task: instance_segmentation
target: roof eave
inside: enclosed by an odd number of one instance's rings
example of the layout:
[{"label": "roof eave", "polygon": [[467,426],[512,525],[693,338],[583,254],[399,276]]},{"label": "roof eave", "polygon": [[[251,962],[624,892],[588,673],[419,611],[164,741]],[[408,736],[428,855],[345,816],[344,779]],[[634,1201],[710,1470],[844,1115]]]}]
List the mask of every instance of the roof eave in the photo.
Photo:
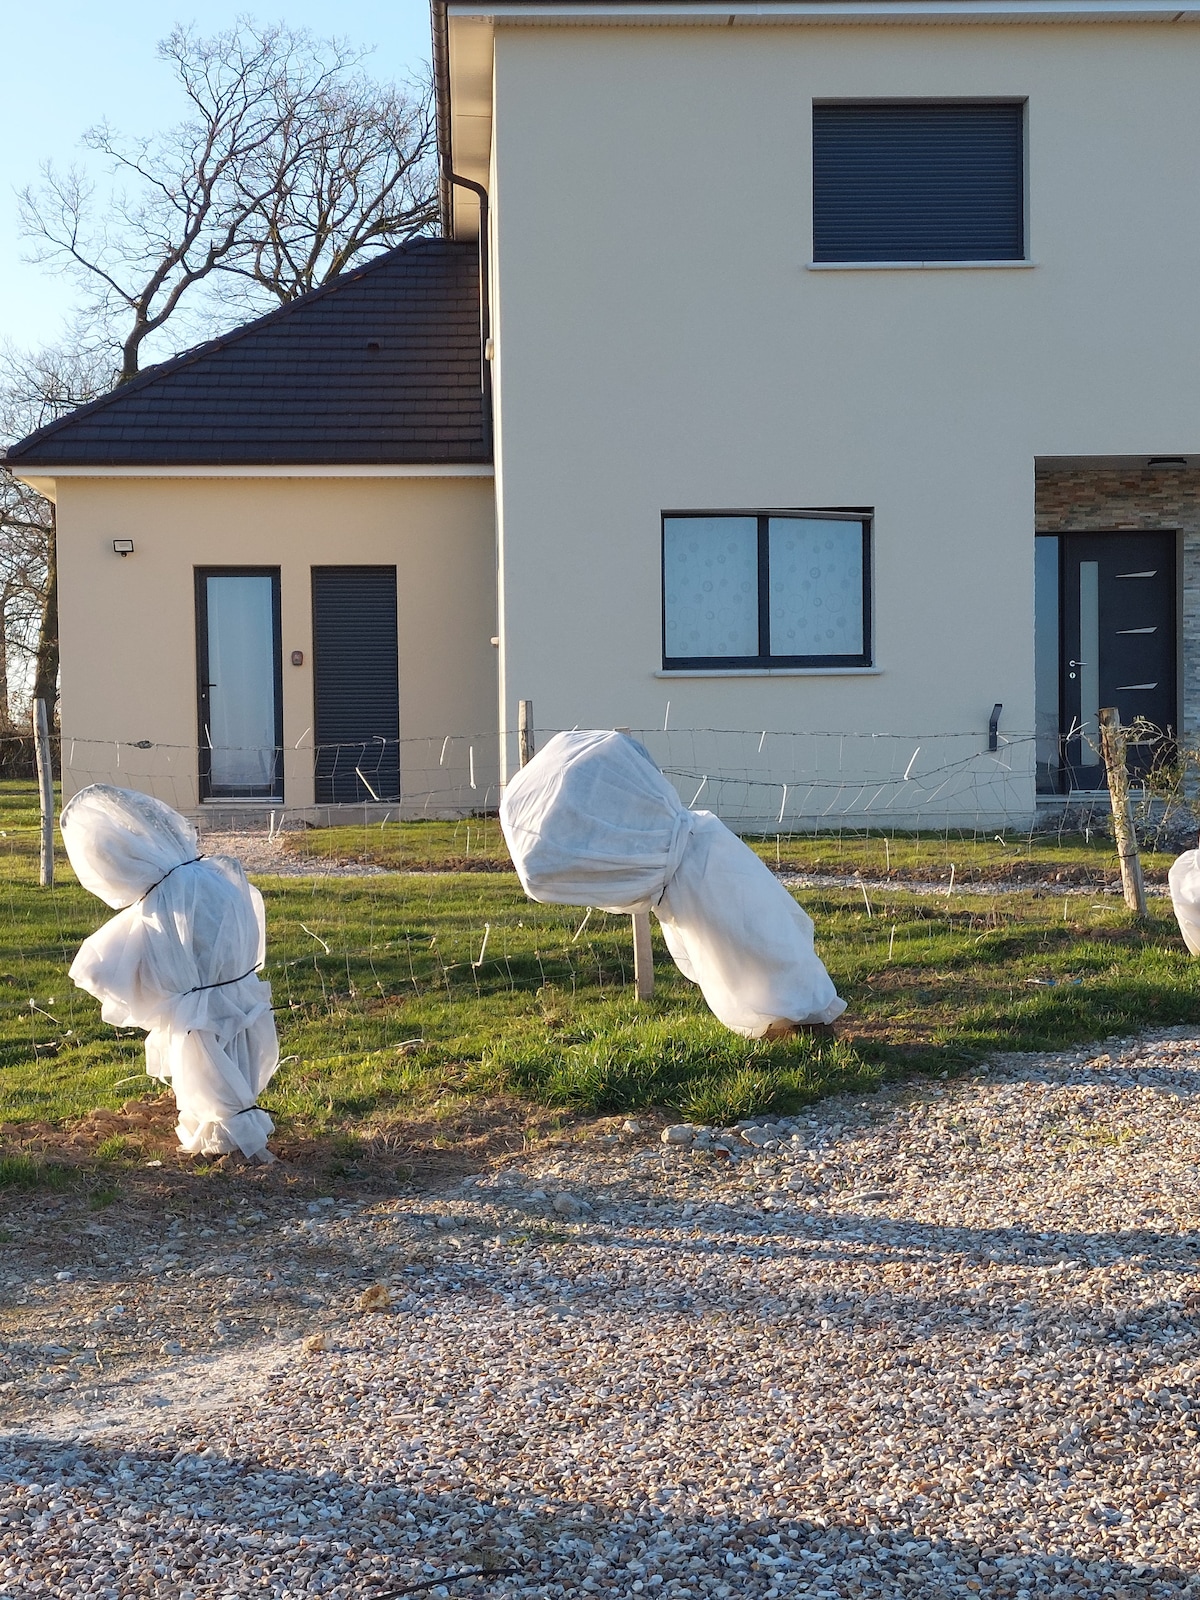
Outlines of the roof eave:
[{"label": "roof eave", "polygon": [[150,478],[195,477],[252,477],[257,475],[275,477],[384,477],[489,476],[494,468],[490,457],[476,454],[412,461],[267,461],[147,461],[141,462],[24,461],[11,465],[13,475],[23,480],[34,477],[47,480],[59,477],[139,477]]},{"label": "roof eave", "polygon": [[[842,23],[902,24],[912,22],[974,23],[1069,22],[1186,22],[1200,20],[1200,0],[1070,0],[430,0],[442,17],[487,18],[497,23],[516,22],[525,25],[563,20],[605,24],[716,22],[723,24]],[[448,64],[446,90],[449,96]]]}]

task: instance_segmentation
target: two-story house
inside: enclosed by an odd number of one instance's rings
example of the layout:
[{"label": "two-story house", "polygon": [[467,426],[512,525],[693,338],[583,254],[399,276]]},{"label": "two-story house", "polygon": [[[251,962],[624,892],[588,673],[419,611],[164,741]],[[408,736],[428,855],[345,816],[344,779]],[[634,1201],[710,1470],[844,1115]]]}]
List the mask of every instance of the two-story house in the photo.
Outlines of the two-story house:
[{"label": "two-story house", "polygon": [[[213,418],[234,402],[218,363],[280,339],[302,350],[365,283],[414,277],[386,264],[177,363],[15,447],[11,464],[58,495],[63,626],[62,718],[67,786],[98,771],[69,761],[70,739],[174,746],[179,797],[268,796],[293,806],[369,795],[324,781],[310,746],[400,736],[399,776],[377,792],[429,805],[448,735],[469,736],[476,789],[462,784],[464,739],[451,740],[459,797],[480,803],[516,759],[517,703],[532,700],[538,725],[690,730],[660,755],[710,780],[706,801],[736,819],[1027,822],[1036,797],[1099,786],[1094,717],[1101,704],[1195,739],[1200,722],[1200,4],[1115,0],[502,0],[433,0],[433,27],[447,240],[385,259],[479,261],[481,365],[457,342],[457,419],[479,394],[471,439],[421,439],[422,385],[375,386],[372,359],[413,364],[399,309],[389,354],[347,310],[336,426],[282,458],[243,410],[240,437],[214,441]],[[322,716],[322,572],[394,568],[398,632],[369,671],[397,690],[378,729]],[[211,780],[213,652],[229,648],[236,691],[224,742],[282,751],[221,786]],[[355,397],[365,392],[378,422],[371,463],[352,455]],[[354,595],[337,633],[354,699]],[[452,311],[427,300],[427,367]],[[213,605],[235,606],[227,647],[213,630]],[[287,435],[290,393],[266,432]]]}]

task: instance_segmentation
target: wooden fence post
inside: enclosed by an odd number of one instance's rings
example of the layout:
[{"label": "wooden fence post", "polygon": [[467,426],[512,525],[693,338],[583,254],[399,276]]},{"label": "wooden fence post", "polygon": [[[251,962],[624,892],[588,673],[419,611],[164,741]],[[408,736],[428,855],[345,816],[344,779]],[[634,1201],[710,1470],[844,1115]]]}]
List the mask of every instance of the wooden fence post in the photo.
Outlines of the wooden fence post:
[{"label": "wooden fence post", "polygon": [[54,839],[54,809],[52,757],[47,703],[42,699],[36,699],[33,709],[33,729],[39,790],[41,830],[40,849],[40,885],[53,887],[54,869],[53,845]]},{"label": "wooden fence post", "polygon": [[649,911],[634,912],[631,917],[633,935],[635,987],[637,999],[643,1001],[650,999],[654,992],[654,970]]},{"label": "wooden fence post", "polygon": [[[634,961],[635,990],[637,999],[642,1002],[653,997],[655,981],[649,910],[631,914]],[[630,727],[618,727],[614,731],[630,736]]]},{"label": "wooden fence post", "polygon": [[518,706],[518,723],[519,763],[522,768],[529,763],[535,753],[532,700],[520,700]]},{"label": "wooden fence post", "polygon": [[1125,733],[1116,708],[1101,708],[1098,714],[1101,732],[1102,753],[1106,769],[1125,903],[1137,916],[1144,917],[1146,913],[1145,890],[1129,791]]}]

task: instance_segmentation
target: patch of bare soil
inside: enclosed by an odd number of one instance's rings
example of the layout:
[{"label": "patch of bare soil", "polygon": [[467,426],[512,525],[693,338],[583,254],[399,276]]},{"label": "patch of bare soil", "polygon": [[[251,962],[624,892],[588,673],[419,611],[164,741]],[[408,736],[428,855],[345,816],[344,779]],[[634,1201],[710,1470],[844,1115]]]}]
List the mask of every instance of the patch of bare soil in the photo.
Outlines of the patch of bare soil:
[{"label": "patch of bare soil", "polygon": [[[955,885],[979,884],[1047,888],[1076,887],[1100,889],[1119,886],[1121,881],[1119,867],[1105,868],[1079,864],[1065,864],[1051,869],[1036,860],[1017,859],[1008,861],[998,861],[975,867],[955,868]],[[886,876],[888,880],[897,883],[925,881],[930,877],[928,871],[914,867],[893,869]],[[1146,882],[1166,884],[1166,869],[1143,866]],[[950,882],[949,870],[934,875],[935,881]]]},{"label": "patch of bare soil", "polygon": [[270,1143],[277,1160],[266,1165],[239,1156],[194,1157],[179,1148],[172,1095],[126,1101],[120,1109],[98,1108],[72,1124],[33,1122],[0,1124],[0,1157],[25,1156],[87,1186],[118,1187],[131,1197],[144,1193],[157,1200],[184,1192],[193,1200],[211,1194],[227,1198],[232,1184],[260,1193],[367,1195],[403,1189],[409,1192],[440,1186],[563,1133],[580,1120],[509,1097],[473,1097],[447,1108],[442,1105],[356,1133],[310,1132],[281,1123]]}]

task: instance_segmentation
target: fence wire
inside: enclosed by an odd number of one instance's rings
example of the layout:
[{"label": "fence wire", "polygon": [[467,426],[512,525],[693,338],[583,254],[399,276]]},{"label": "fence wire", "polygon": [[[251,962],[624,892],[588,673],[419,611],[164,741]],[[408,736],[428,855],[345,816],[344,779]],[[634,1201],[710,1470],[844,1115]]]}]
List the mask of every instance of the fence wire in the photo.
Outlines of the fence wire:
[{"label": "fence wire", "polygon": [[[498,824],[499,754],[495,733],[403,738],[394,746],[400,793],[327,810],[271,800],[198,804],[196,748],[138,740],[84,741],[65,732],[60,743],[67,791],[103,781],[145,790],[201,820],[206,852],[237,855],[266,891],[268,962],[284,1052],[296,1081],[303,1081],[308,1058],[360,1061],[385,1053],[447,1059],[484,1014],[493,1016],[499,1040],[525,1016],[545,1020],[562,1050],[587,1051],[591,1024],[577,1008],[611,1000],[632,1004],[633,946],[629,918],[529,903],[513,876]],[[746,836],[817,918],[819,948],[853,954],[866,938],[883,964],[942,937],[950,924],[995,931],[999,914],[976,892],[996,879],[1043,881],[1038,852],[1058,850],[1077,828],[1087,839],[1106,826],[1107,798],[1034,821],[1033,735],[1011,732],[989,751],[987,733],[889,734],[668,727],[634,730],[690,807],[710,809]],[[11,933],[0,1011],[25,1040],[22,1051],[48,1063],[98,1032],[94,1004],[72,988],[65,972],[81,939],[109,915],[62,874],[62,893],[24,887],[36,881],[37,797],[33,783],[0,782],[0,852],[14,868],[1,886]],[[312,784],[317,752],[310,741],[286,751],[285,781]],[[1110,850],[1060,892],[1097,898],[1100,876],[1116,873]],[[660,986],[672,1006],[688,993],[655,934]],[[121,1033],[131,1083],[140,1082],[141,1034]],[[361,744],[337,751],[363,770]]]},{"label": "fence wire", "polygon": [[[1027,733],[1004,734],[990,750],[987,733],[856,733],[761,729],[631,729],[676,786],[685,805],[712,810],[732,826],[760,832],[833,826],[871,826],[894,821],[908,827],[1025,825],[1033,804],[1034,736]],[[233,766],[241,756],[278,776],[278,786],[259,782],[256,792],[238,798],[213,782],[204,793],[196,748],[152,741],[80,739],[65,731],[60,742],[65,787],[72,792],[90,782],[110,782],[146,790],[185,812],[201,815],[239,806],[261,812],[272,829],[301,821],[323,808],[357,806],[407,819],[465,816],[495,811],[501,794],[501,749],[516,740],[491,733],[462,733],[328,745],[304,741],[274,750],[222,751]],[[535,736],[540,747],[554,730],[538,729]],[[516,767],[515,748],[508,751],[510,771]]]}]

